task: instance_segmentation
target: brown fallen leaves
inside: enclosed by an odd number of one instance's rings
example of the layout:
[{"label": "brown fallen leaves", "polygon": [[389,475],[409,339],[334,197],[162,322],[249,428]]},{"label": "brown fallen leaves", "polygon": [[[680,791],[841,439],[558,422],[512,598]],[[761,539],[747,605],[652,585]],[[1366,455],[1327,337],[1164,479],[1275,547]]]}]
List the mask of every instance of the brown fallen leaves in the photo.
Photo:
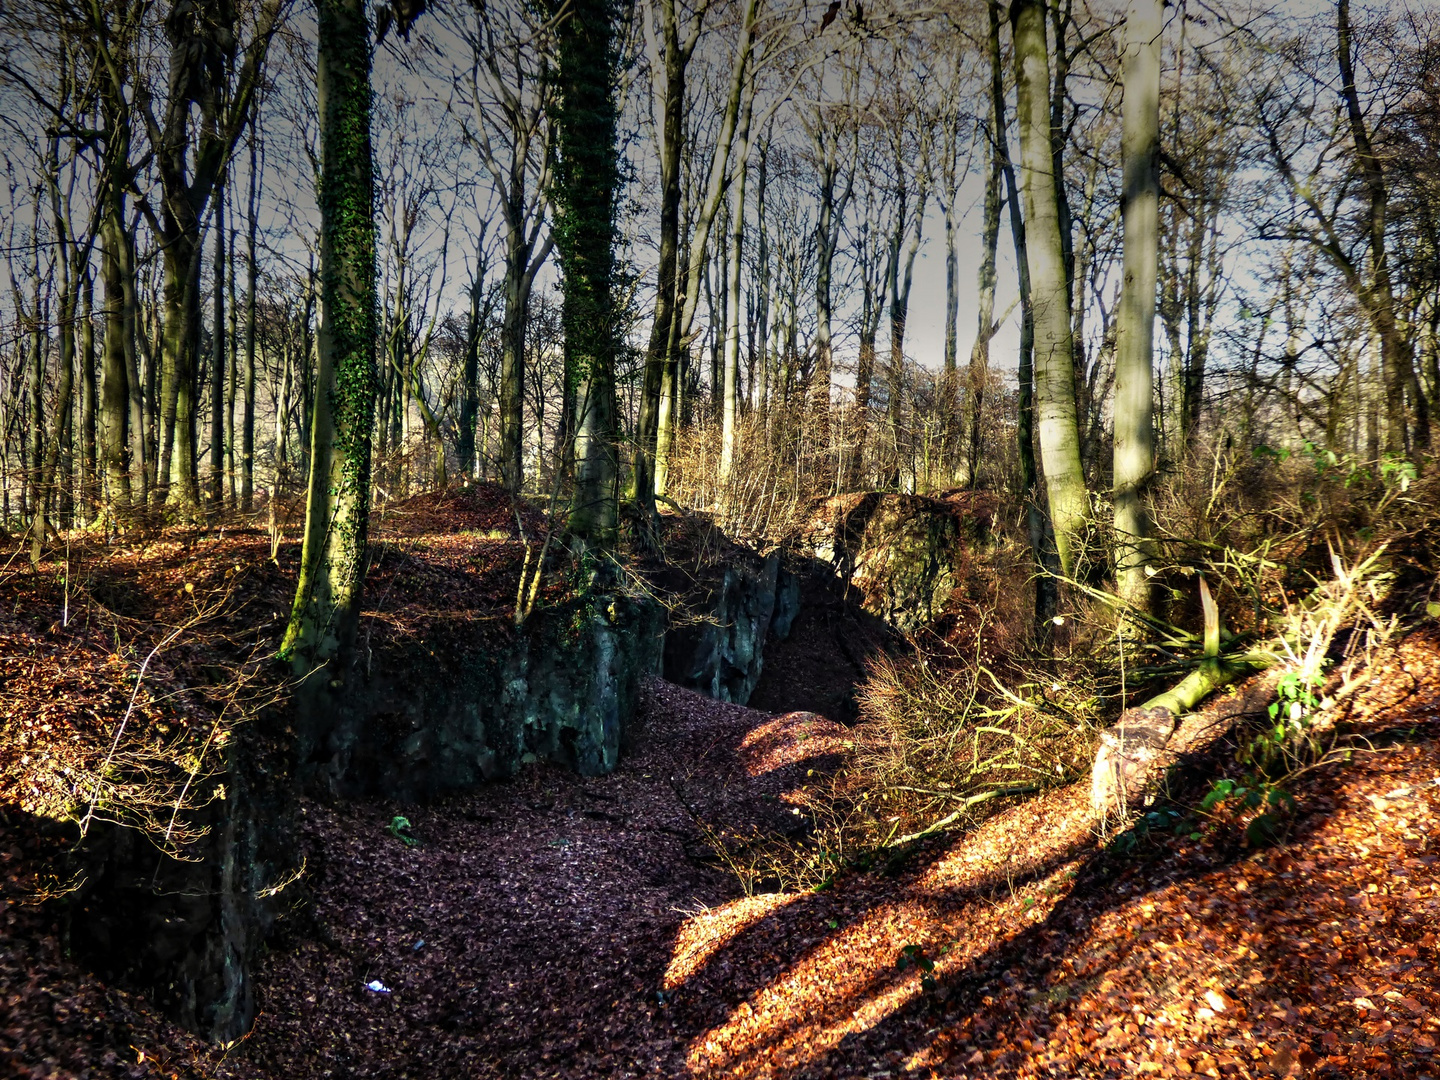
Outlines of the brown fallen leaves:
[{"label": "brown fallen leaves", "polygon": [[[775,829],[806,801],[805,788],[842,755],[845,734],[812,713],[773,717],[655,685],[633,750],[613,777],[584,779],[543,768],[442,806],[307,805],[304,831],[315,911],[286,925],[259,973],[262,1014],[249,1038],[226,1053],[196,1046],[132,999],[68,965],[44,917],[7,897],[0,963],[0,1076],[403,1077],[962,1077],[1187,1076],[1440,1077],[1440,693],[1440,637],[1432,628],[1413,633],[1379,665],[1348,720],[1364,743],[1349,762],[1314,770],[1291,785],[1299,810],[1277,845],[1254,851],[1233,822],[1196,818],[1101,848],[1074,787],[1008,808],[965,837],[937,838],[885,872],[851,872],[819,892],[745,898],[708,855],[696,819]],[[11,821],[0,851],[7,874],[33,862],[24,821]],[[1172,793],[1182,811],[1198,803],[1214,773],[1195,773]],[[385,831],[393,814],[407,815],[421,844],[409,849]]]}]

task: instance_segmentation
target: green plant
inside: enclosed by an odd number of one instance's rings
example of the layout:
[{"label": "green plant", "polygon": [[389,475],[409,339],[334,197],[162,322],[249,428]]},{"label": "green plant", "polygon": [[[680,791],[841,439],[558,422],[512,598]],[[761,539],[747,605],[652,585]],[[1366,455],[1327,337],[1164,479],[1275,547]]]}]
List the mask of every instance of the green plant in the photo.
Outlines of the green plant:
[{"label": "green plant", "polygon": [[937,984],[933,974],[936,965],[933,960],[925,956],[923,946],[911,943],[903,947],[896,959],[896,969],[902,971],[913,968],[922,972],[921,985],[927,991],[935,990]]},{"label": "green plant", "polygon": [[412,827],[411,822],[405,816],[395,815],[391,820],[385,831],[409,847],[418,846],[419,840],[408,834]]},{"label": "green plant", "polygon": [[1261,729],[1242,751],[1241,762],[1252,765],[1268,777],[1278,770],[1287,770],[1296,756],[1308,756],[1316,751],[1314,726],[1318,715],[1324,703],[1319,694],[1323,668],[1328,664],[1322,656],[1313,669],[1292,670],[1281,675],[1275,687],[1276,698],[1268,707],[1269,725]]},{"label": "green plant", "polygon": [[1240,813],[1249,816],[1245,829],[1245,837],[1252,847],[1264,846],[1278,838],[1284,819],[1296,809],[1293,795],[1283,787],[1263,777],[1248,774],[1239,781],[1227,778],[1215,781],[1198,808],[1205,814],[1213,814],[1226,804],[1233,804]]}]

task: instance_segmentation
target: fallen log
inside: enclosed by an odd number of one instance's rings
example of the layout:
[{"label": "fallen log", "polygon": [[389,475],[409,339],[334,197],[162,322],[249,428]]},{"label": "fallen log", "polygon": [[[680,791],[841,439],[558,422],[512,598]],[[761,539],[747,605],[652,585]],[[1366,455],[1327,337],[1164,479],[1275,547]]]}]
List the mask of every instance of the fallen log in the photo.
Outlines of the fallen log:
[{"label": "fallen log", "polygon": [[1208,657],[1178,685],[1123,713],[1117,723],[1101,735],[1100,747],[1092,766],[1090,804],[1098,818],[1122,817],[1152,798],[1169,767],[1176,762],[1178,755],[1170,746],[1181,719],[1219,689],[1273,666],[1280,658],[1276,652],[1256,651],[1232,658]]}]

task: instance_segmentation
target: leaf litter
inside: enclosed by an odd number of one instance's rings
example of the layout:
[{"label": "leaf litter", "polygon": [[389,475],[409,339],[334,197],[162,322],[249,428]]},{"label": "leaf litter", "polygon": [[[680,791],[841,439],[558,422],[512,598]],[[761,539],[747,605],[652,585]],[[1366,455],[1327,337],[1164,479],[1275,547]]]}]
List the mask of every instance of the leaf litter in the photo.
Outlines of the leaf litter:
[{"label": "leaf litter", "polygon": [[[301,805],[310,911],[284,922],[257,974],[260,1014],[252,1033],[232,1047],[207,1047],[157,1016],[142,997],[89,975],[68,960],[48,910],[28,902],[48,885],[36,876],[59,841],[26,823],[7,788],[1,820],[0,1075],[31,1077],[708,1077],[1435,1076],[1440,1027],[1440,887],[1435,840],[1440,801],[1440,635],[1427,626],[1386,655],[1346,719],[1363,744],[1350,762],[1313,770],[1290,787],[1299,809],[1277,844],[1254,850],[1235,821],[1196,821],[1188,831],[1141,830],[1104,842],[1094,834],[1079,786],[1009,806],[966,835],[932,837],[880,871],[845,873],[821,891],[745,896],[705,843],[697,821],[742,830],[802,828],[808,788],[845,758],[846,730],[810,713],[770,717],[656,682],[648,689],[632,752],[613,776],[584,779],[543,765],[469,795],[426,807],[372,802]],[[48,682],[87,701],[100,692],[106,655],[95,642],[71,656],[11,610],[7,733],[14,730],[25,696]],[[502,538],[498,505],[493,539],[454,529],[422,544],[387,539],[399,598],[460,570],[479,542],[519,555],[515,537]],[[1208,778],[1235,766],[1220,754],[1170,793],[1179,812],[1199,805]],[[167,575],[179,604],[190,555],[180,548],[143,572]],[[445,625],[502,604],[472,582]],[[180,653],[159,674],[180,686],[192,661]],[[409,819],[410,847],[386,828],[399,816]],[[421,633],[407,616],[398,633]]]}]

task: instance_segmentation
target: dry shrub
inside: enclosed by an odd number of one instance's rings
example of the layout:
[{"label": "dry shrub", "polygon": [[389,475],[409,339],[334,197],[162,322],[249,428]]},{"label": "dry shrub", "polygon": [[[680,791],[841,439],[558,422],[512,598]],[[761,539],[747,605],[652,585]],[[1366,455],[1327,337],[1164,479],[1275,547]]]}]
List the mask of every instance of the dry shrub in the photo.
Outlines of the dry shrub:
[{"label": "dry shrub", "polygon": [[1013,660],[1001,673],[974,659],[974,651],[936,642],[928,649],[906,657],[877,659],[858,695],[862,723],[857,729],[855,764],[851,777],[869,834],[884,844],[944,825],[969,826],[1006,798],[1030,794],[1072,781],[1088,770],[1104,702],[1089,672],[1074,663],[1062,674],[1027,669]]},{"label": "dry shrub", "polygon": [[751,412],[739,420],[735,456],[729,486],[720,483],[721,426],[719,420],[705,419],[678,432],[669,461],[668,496],[681,506],[712,511],[716,525],[733,539],[761,547],[790,531],[802,509],[841,489],[839,471],[842,444],[833,424],[821,423],[812,408],[802,405],[771,408],[767,413]]}]

